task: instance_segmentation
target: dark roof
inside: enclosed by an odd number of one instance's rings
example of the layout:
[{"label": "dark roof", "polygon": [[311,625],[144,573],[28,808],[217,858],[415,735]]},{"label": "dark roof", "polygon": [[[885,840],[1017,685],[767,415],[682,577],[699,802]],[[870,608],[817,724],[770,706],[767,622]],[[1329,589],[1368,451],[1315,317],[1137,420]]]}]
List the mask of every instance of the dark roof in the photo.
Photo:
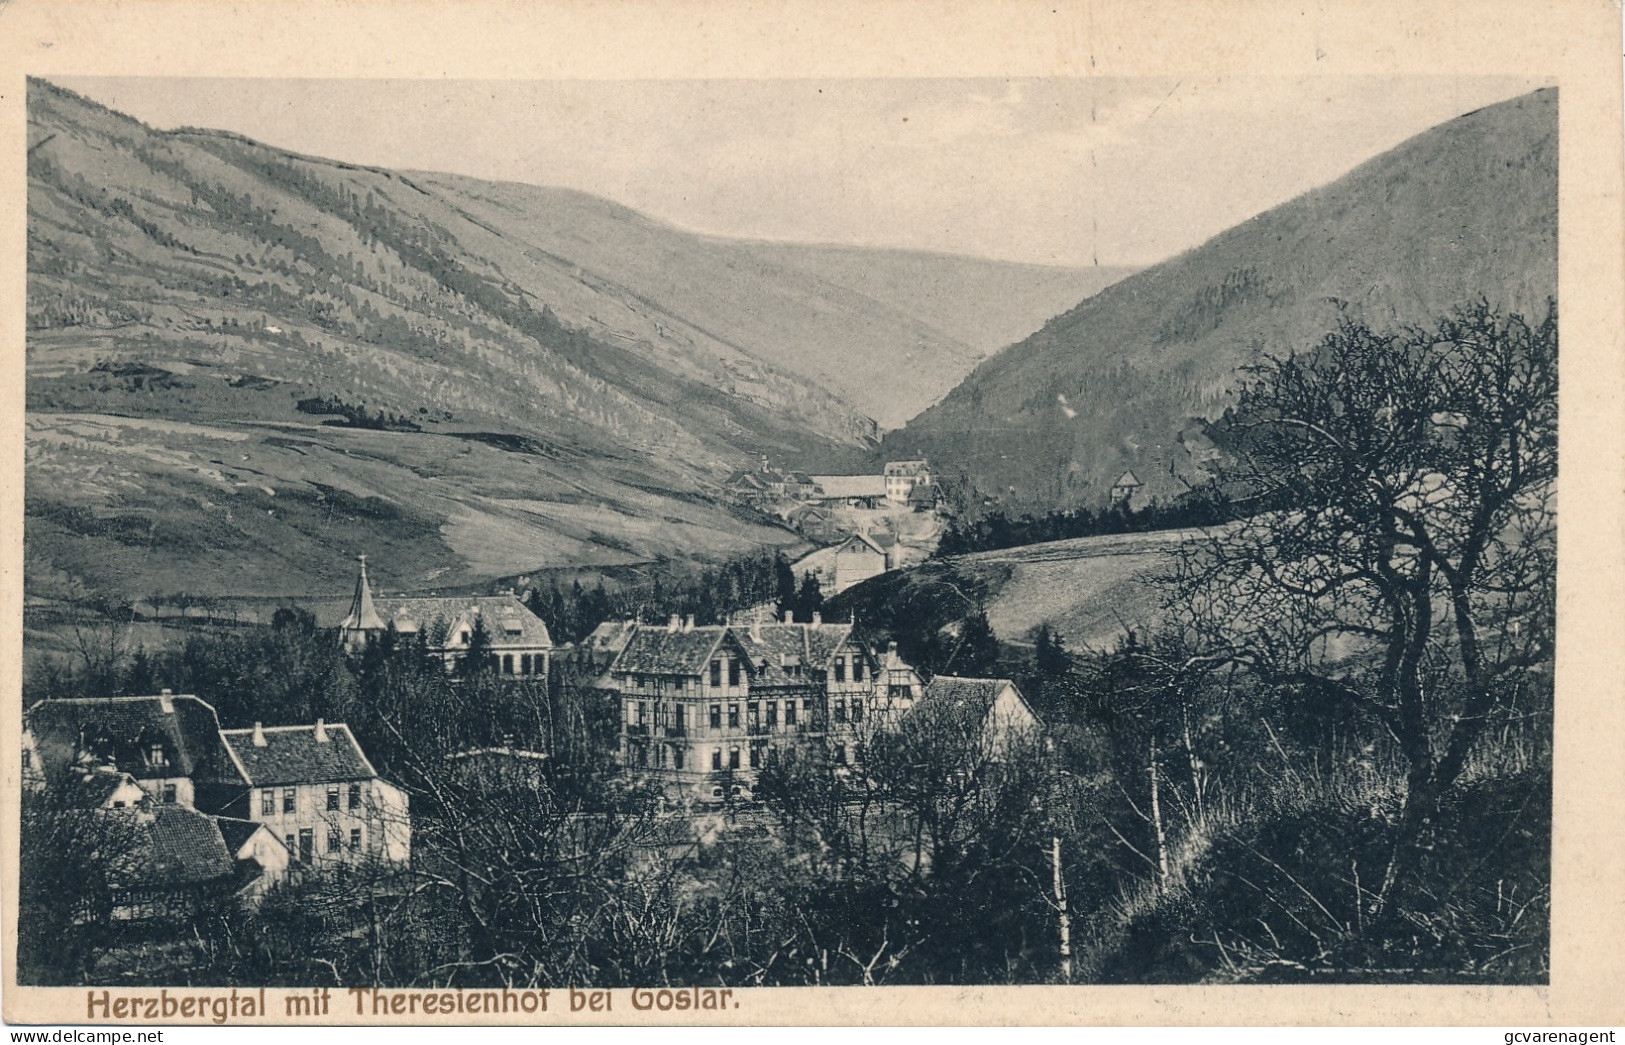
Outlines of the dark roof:
[{"label": "dark roof", "polygon": [[837,652],[845,645],[852,632],[851,624],[821,624],[816,626],[804,623],[765,623],[754,626],[735,626],[733,631],[760,673],[758,684],[769,685],[796,684],[805,681],[805,676],[793,674],[785,669],[796,665],[807,671],[822,673],[831,665]]},{"label": "dark roof", "polygon": [[427,597],[380,597],[373,601],[377,611],[386,623],[393,622],[399,635],[411,635],[421,631],[430,646],[446,646],[455,629],[464,624],[471,629],[476,616],[483,620],[493,647],[500,649],[506,646],[551,647],[552,641],[546,624],[513,594],[495,596]]},{"label": "dark roof", "polygon": [[109,811],[98,814],[129,826],[131,833],[128,847],[112,869],[111,882],[116,888],[174,888],[206,883],[231,876],[235,869],[235,860],[214,820],[194,810],[180,806],[161,806],[151,811]]},{"label": "dark roof", "polygon": [[75,796],[76,802],[84,808],[98,808],[104,805],[112,796],[130,778],[127,773],[119,772],[97,771],[84,774],[79,780]]},{"label": "dark roof", "polygon": [[937,675],[925,687],[924,696],[927,701],[944,701],[958,707],[966,707],[976,710],[977,714],[985,715],[990,711],[999,694],[1007,687],[1013,689],[1019,702],[1037,724],[1043,722],[1011,680]]},{"label": "dark roof", "polygon": [[884,552],[898,544],[896,537],[889,533],[864,533],[855,535],[876,550]]},{"label": "dark roof", "polygon": [[[218,718],[212,706],[193,695],[50,699],[37,703],[25,712],[25,727],[35,736],[43,766],[52,771],[72,764],[84,755],[111,763],[138,780],[185,776],[197,782],[242,784],[242,779],[220,739]],[[155,744],[163,747],[164,764],[153,764],[150,753]]]},{"label": "dark roof", "polygon": [[935,484],[915,484],[909,494],[907,500],[911,502],[929,503],[934,504],[937,499]]},{"label": "dark roof", "polygon": [[327,741],[316,740],[317,726],[265,727],[261,730],[264,746],[255,743],[255,729],[228,730],[221,733],[230,750],[240,762],[243,773],[253,786],[346,781],[377,777],[346,724],[322,724]]},{"label": "dark roof", "polygon": [[266,830],[274,840],[275,835],[258,822],[223,816],[212,817],[215,822],[227,848],[234,858],[258,830]]},{"label": "dark roof", "polygon": [[884,467],[884,474],[889,477],[893,476],[902,477],[912,477],[929,471],[929,463],[923,459],[906,460],[887,462]]},{"label": "dark roof", "polygon": [[609,669],[612,674],[630,673],[699,675],[704,671],[713,651],[724,640],[727,628],[720,626],[706,626],[672,631],[669,627],[640,625],[635,629]]}]

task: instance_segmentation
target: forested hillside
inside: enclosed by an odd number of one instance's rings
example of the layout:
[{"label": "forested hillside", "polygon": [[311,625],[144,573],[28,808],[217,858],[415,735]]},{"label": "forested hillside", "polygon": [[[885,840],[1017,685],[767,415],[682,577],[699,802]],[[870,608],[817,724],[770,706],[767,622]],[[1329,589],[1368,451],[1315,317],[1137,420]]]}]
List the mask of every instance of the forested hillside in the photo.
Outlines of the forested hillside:
[{"label": "forested hillside", "polygon": [[884,440],[889,456],[929,455],[944,467],[960,470],[972,488],[1012,506],[1038,509],[1104,502],[1110,485],[1128,468],[1145,484],[1144,494],[1167,498],[1201,480],[1215,451],[1206,428],[1231,402],[1240,369],[1263,353],[1282,355],[1309,347],[1346,312],[1383,329],[1428,322],[1482,296],[1494,307],[1539,319],[1556,293],[1557,93],[1552,88],[1473,112],[1417,136],[1330,184],[1256,217],[1179,257],[1116,282],[984,363],[941,402]]}]

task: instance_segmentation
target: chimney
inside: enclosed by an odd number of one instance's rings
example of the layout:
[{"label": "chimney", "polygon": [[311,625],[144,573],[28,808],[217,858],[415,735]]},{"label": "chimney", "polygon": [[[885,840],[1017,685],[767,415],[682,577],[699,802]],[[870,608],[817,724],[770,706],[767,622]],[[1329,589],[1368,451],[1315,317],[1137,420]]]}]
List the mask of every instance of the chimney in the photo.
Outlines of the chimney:
[{"label": "chimney", "polygon": [[811,623],[812,627],[816,628],[820,627],[822,622],[821,617],[821,612],[814,611],[812,615]]},{"label": "chimney", "polygon": [[897,642],[894,640],[888,642],[887,646],[886,657],[888,662],[896,663],[898,656],[898,651]]},{"label": "chimney", "polygon": [[316,743],[329,743],[329,738],[323,718],[318,718],[315,725],[314,732],[314,739]]},{"label": "chimney", "polygon": [[166,688],[161,690],[159,699],[162,713],[167,714],[173,714],[175,710],[172,698],[172,690]]},{"label": "chimney", "polygon": [[261,721],[256,721],[253,728],[252,739],[253,746],[264,748],[268,745]]},{"label": "chimney", "polygon": [[695,620],[694,615],[687,615],[683,618],[682,629],[685,633],[693,630],[695,626]]},{"label": "chimney", "polygon": [[753,642],[762,642],[761,624],[759,616],[753,616],[749,628],[749,633]]},{"label": "chimney", "polygon": [[789,624],[793,623],[793,611],[789,610],[785,610],[783,613],[783,624]]},{"label": "chimney", "polygon": [[668,623],[668,633],[676,633],[680,630],[681,620],[680,615],[674,613],[670,615]]}]

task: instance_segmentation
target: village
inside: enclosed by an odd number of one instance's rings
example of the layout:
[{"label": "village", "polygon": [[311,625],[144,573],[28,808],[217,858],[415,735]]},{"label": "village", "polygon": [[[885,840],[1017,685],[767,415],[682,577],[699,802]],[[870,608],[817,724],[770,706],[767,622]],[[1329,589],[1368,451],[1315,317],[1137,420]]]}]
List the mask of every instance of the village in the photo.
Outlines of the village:
[{"label": "village", "polygon": [[[470,675],[474,657],[490,678],[556,688],[561,665],[587,676],[586,690],[618,724],[612,753],[622,775],[654,788],[676,818],[751,807],[760,772],[811,757],[832,766],[838,776],[859,767],[875,736],[897,730],[920,706],[948,706],[976,721],[980,751],[994,758],[1042,735],[1042,723],[1012,679],[924,675],[900,656],[895,641],[878,648],[847,624],[755,607],[708,626],[676,613],[664,621],[604,620],[579,642],[556,645],[547,624],[516,594],[457,596],[376,595],[362,554],[348,611],[329,635],[346,656],[356,660],[385,645],[415,643],[452,678]],[[26,788],[115,827],[123,852],[107,913],[117,924],[173,925],[222,900],[250,909],[282,882],[365,870],[388,877],[413,863],[411,799],[406,789],[380,775],[348,725],[339,721],[223,729],[215,708],[196,695],[162,690],[157,694],[102,697],[51,696],[25,710],[22,765]],[[758,508],[837,539],[793,564],[799,579],[816,578],[830,595],[926,556],[939,524],[930,469],[925,461],[892,462],[877,476],[810,476],[763,467],[730,478],[729,491]],[[552,753],[507,745],[461,749],[454,758],[544,763]]]}]

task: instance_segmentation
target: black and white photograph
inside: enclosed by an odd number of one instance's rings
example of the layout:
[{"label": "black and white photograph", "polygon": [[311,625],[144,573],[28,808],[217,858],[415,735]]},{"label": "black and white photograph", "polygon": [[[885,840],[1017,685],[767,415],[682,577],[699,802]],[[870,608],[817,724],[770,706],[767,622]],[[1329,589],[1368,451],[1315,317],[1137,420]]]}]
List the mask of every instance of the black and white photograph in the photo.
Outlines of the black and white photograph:
[{"label": "black and white photograph", "polygon": [[[1422,74],[516,78],[44,73],[26,78],[26,351],[21,380],[21,638],[14,983],[78,989],[111,1020],[120,989],[205,988],[247,1017],[396,1019],[436,1012],[523,1022],[575,999],[642,1019],[729,1017],[753,987],[1551,985],[1558,661],[1560,116],[1571,101],[1558,75],[1472,74]],[[262,987],[306,994],[266,1013]]]}]

